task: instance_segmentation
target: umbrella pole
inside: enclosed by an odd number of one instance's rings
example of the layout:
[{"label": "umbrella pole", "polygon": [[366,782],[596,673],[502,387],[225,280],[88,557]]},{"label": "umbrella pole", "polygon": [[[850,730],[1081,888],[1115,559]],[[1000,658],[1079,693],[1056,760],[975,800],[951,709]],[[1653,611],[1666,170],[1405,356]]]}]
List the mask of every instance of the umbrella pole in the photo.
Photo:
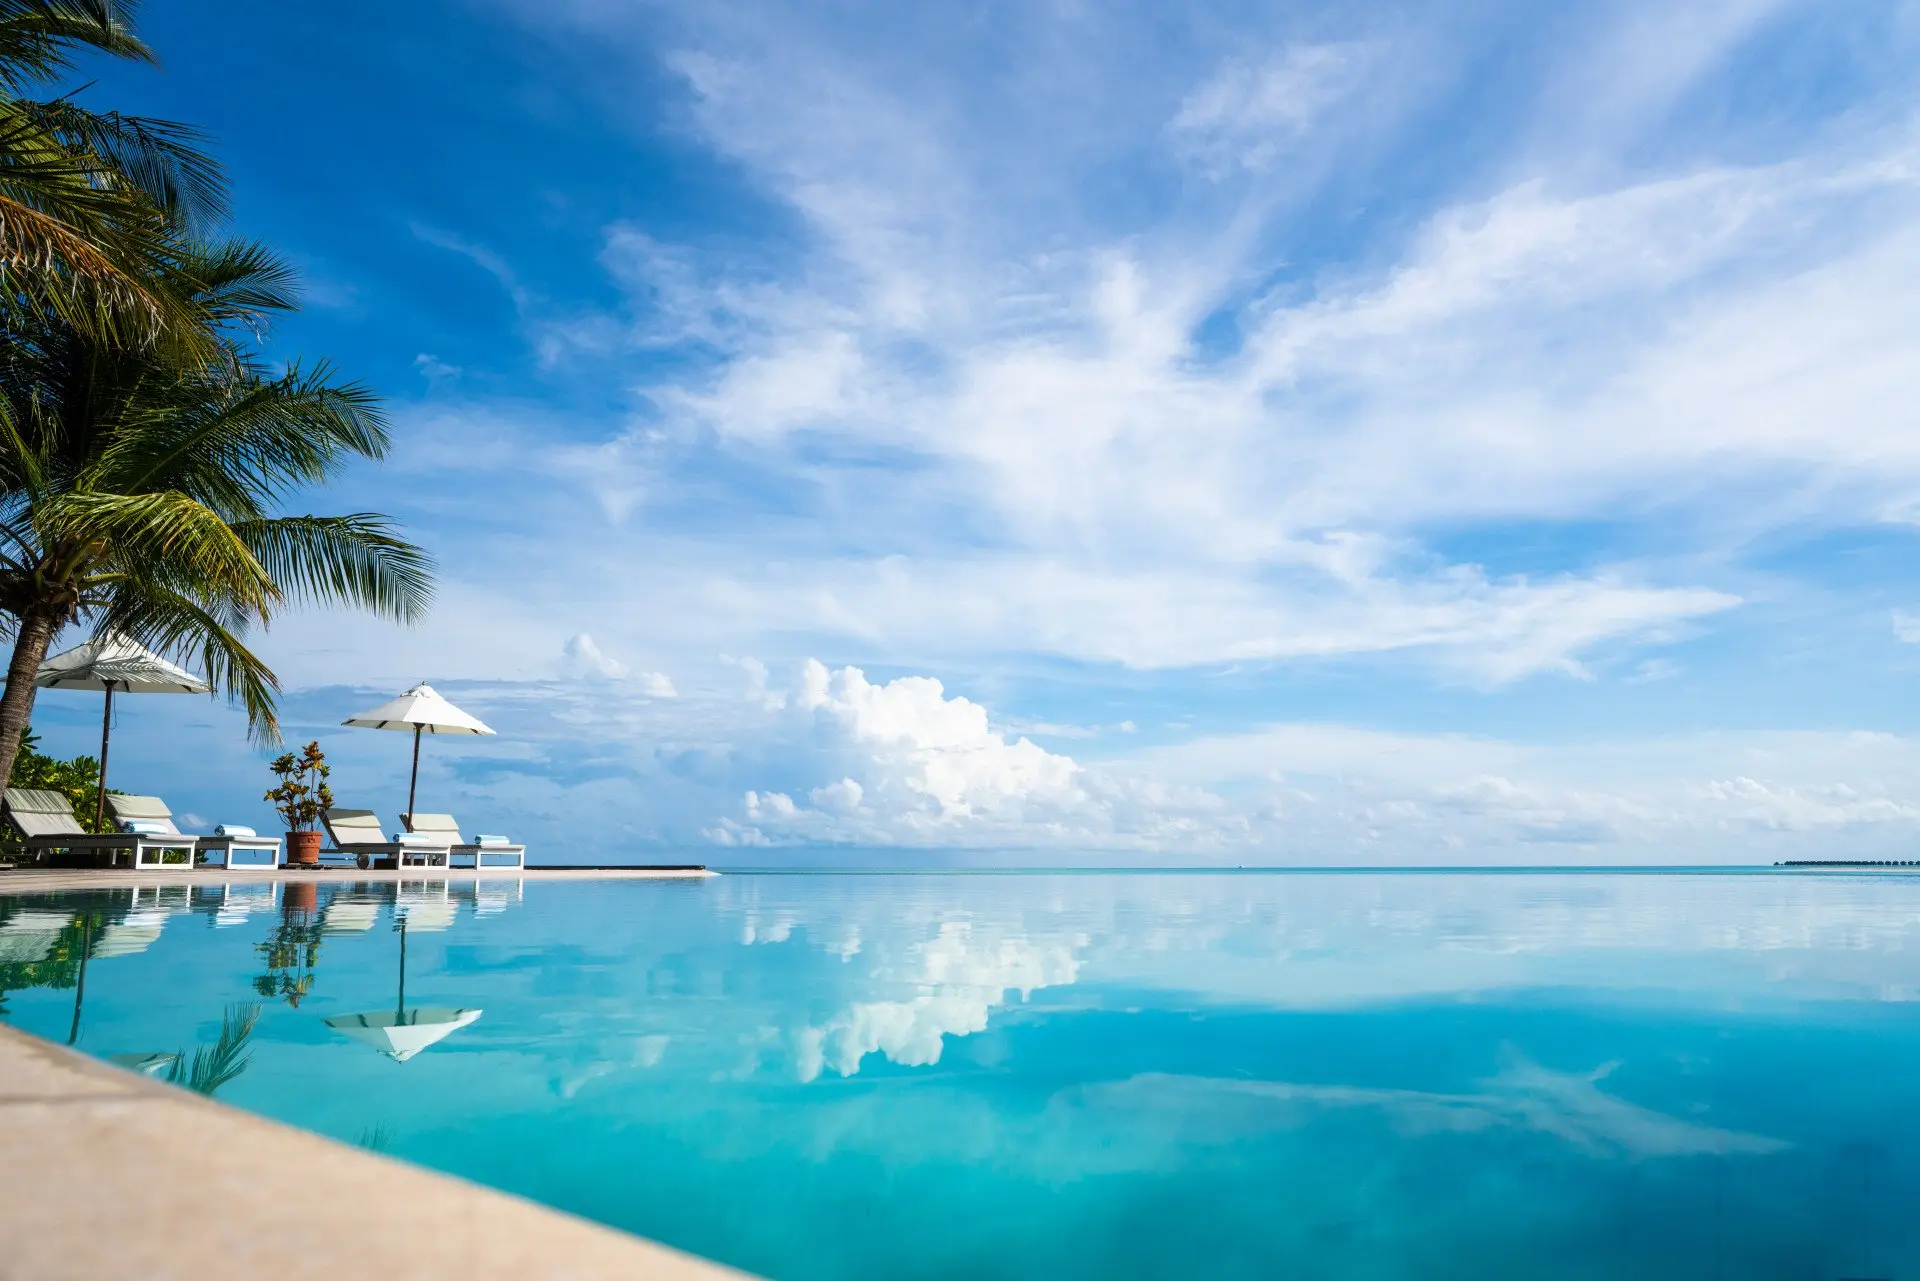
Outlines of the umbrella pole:
[{"label": "umbrella pole", "polygon": [[96,830],[103,826],[105,797],[113,696],[113,682],[108,680],[105,684],[105,699],[103,715],[99,781],[97,792],[95,824]]},{"label": "umbrella pole", "polygon": [[416,724],[412,763],[412,771],[410,776],[409,797],[406,818],[406,823],[410,833],[413,829],[413,820],[421,735],[423,727]]}]

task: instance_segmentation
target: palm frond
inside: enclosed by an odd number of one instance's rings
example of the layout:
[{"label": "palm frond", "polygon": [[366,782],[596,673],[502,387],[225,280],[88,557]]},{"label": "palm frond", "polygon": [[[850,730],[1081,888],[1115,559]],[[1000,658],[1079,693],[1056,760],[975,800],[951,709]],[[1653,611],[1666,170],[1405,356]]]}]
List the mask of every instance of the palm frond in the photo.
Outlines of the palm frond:
[{"label": "palm frond", "polygon": [[114,112],[94,113],[65,98],[47,102],[20,102],[16,109],[56,138],[97,185],[127,183],[178,227],[191,231],[208,227],[227,217],[228,201],[223,169],[205,148],[211,139],[202,131],[181,123]]},{"label": "palm frond", "polygon": [[[186,494],[170,491],[130,494],[83,492],[65,492],[39,505],[35,520],[45,543],[67,547],[72,560],[103,557],[119,567],[147,564],[169,566],[182,580],[196,583],[203,591],[225,596],[264,612],[278,596],[273,583],[233,528],[214,511]],[[70,573],[69,565],[54,567]]]},{"label": "palm frond", "polygon": [[329,480],[348,457],[380,458],[390,443],[376,397],[362,385],[331,383],[331,369],[323,364],[308,372],[295,367],[273,380],[244,380],[239,384],[188,382],[161,391],[135,421],[127,422],[84,480],[89,487],[129,493],[170,487],[187,492],[230,515],[251,518],[288,491]]},{"label": "palm frond", "polygon": [[250,1039],[261,1013],[259,1002],[227,1007],[223,1012],[221,1031],[215,1045],[197,1047],[189,1064],[184,1053],[177,1055],[167,1069],[165,1080],[209,1097],[246,1071],[250,1064]]},{"label": "palm frond", "polygon": [[241,633],[255,618],[229,604],[208,605],[155,580],[127,577],[109,584],[94,619],[95,631],[125,635],[159,653],[199,666],[211,686],[247,712],[250,736],[264,745],[279,742],[277,700],[280,686],[274,672],[241,640]]},{"label": "palm frond", "polygon": [[71,69],[75,51],[86,48],[150,64],[158,62],[152,50],[133,33],[134,5],[124,0],[0,0],[0,84],[16,91],[32,84],[49,82]]},{"label": "palm frond", "polygon": [[180,269],[195,282],[194,303],[213,324],[237,325],[256,330],[265,325],[269,314],[298,310],[297,276],[291,265],[258,241],[224,240],[216,243],[191,246],[183,255]]},{"label": "palm frond", "polygon": [[370,512],[344,516],[289,516],[235,523],[232,527],[286,598],[315,604],[352,606],[407,624],[425,617],[433,597],[433,560],[423,549],[396,536],[390,519]]}]

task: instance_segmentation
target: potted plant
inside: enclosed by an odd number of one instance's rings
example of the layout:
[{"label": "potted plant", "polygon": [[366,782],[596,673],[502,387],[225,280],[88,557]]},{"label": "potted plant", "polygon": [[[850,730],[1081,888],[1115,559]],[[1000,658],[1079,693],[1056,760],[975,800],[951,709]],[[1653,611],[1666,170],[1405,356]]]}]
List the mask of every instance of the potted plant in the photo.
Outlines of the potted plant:
[{"label": "potted plant", "polygon": [[321,836],[316,826],[323,813],[333,805],[333,797],[326,780],[331,772],[316,740],[307,744],[300,754],[286,753],[273,761],[269,767],[281,782],[263,798],[273,804],[286,823],[288,859],[290,863],[311,866],[318,864]]}]

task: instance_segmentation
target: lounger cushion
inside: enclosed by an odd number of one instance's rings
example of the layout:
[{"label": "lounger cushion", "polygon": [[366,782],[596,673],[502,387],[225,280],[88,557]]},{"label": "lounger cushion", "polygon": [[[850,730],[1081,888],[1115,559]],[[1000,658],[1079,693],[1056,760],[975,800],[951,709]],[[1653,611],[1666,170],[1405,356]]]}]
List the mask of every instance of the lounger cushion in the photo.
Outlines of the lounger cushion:
[{"label": "lounger cushion", "polygon": [[5,814],[22,836],[33,837],[64,835],[83,835],[87,832],[77,821],[65,796],[60,792],[44,789],[10,788],[5,793]]},{"label": "lounger cushion", "polygon": [[336,844],[343,848],[350,845],[385,845],[387,838],[376,814],[372,810],[335,808],[325,812],[324,821]]},{"label": "lounger cushion", "polygon": [[[116,794],[109,794],[106,798],[107,809],[122,831],[151,835],[180,835],[168,806],[159,797]],[[135,826],[135,824],[147,824],[152,826]]]},{"label": "lounger cushion", "polygon": [[411,833],[442,837],[454,844],[462,843],[458,823],[451,814],[419,813],[409,816],[402,816],[403,822]]}]

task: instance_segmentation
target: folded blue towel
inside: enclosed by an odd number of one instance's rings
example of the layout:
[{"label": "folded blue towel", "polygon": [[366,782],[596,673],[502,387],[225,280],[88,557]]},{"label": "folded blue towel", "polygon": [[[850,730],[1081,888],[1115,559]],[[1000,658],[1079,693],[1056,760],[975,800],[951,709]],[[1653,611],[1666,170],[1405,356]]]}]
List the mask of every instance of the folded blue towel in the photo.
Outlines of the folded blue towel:
[{"label": "folded blue towel", "polygon": [[121,822],[121,832],[130,834],[169,835],[166,824],[157,820],[145,819],[129,819]]},{"label": "folded blue towel", "polygon": [[421,845],[437,847],[447,843],[443,838],[426,834],[402,833],[396,836],[395,843],[405,845]]},{"label": "folded blue towel", "polygon": [[506,836],[496,835],[478,835],[474,837],[473,843],[482,846],[506,846],[512,843]]},{"label": "folded blue towel", "polygon": [[225,837],[255,837],[259,834],[252,827],[248,826],[229,824],[223,824],[216,827],[215,835]]}]

